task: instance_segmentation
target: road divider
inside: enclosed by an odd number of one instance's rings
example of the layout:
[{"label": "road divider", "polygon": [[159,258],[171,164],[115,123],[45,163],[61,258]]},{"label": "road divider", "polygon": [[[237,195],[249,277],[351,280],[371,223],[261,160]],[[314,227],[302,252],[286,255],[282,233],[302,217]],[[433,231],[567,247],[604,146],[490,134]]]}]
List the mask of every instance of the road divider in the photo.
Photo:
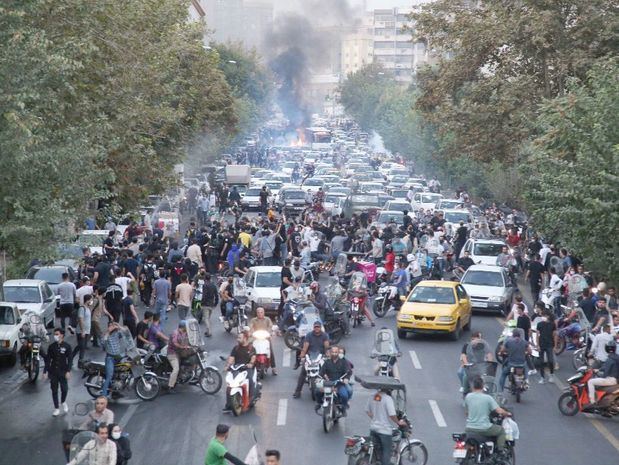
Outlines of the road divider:
[{"label": "road divider", "polygon": [[286,425],[287,415],[287,410],[288,400],[286,399],[280,399],[278,404],[277,421],[277,426],[284,426]]},{"label": "road divider", "polygon": [[419,370],[423,368],[422,367],[418,357],[415,351],[414,350],[410,350],[409,353],[414,368]]},{"label": "road divider", "polygon": [[447,425],[438,405],[436,401],[434,400],[428,400],[429,403],[437,424],[439,427],[443,428],[447,426]]}]

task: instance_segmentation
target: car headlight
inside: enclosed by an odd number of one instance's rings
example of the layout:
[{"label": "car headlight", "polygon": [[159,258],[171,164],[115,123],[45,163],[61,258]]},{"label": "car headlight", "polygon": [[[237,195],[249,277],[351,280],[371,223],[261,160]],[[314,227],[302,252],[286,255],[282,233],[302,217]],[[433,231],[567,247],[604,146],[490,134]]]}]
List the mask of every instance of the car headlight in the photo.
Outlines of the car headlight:
[{"label": "car headlight", "polygon": [[439,316],[437,319],[437,321],[444,322],[449,322],[449,323],[453,322],[453,317],[449,316]]},{"label": "car headlight", "polygon": [[487,299],[491,302],[501,302],[503,301],[503,297],[501,296],[492,296]]},{"label": "car headlight", "polygon": [[7,348],[11,347],[10,346],[10,341],[8,340],[0,340],[0,347]]},{"label": "car headlight", "polygon": [[402,314],[401,313],[398,317],[399,320],[410,320],[412,319],[412,315]]}]

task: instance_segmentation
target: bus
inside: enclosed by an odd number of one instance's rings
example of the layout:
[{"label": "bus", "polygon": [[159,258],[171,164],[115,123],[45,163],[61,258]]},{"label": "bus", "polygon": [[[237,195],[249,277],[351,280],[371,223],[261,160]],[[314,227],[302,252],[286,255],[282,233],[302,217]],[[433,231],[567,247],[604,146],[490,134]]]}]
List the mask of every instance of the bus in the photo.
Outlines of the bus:
[{"label": "bus", "polygon": [[332,138],[332,134],[330,130],[326,128],[322,127],[310,127],[305,129],[305,142],[310,146],[312,150],[323,150],[331,148]]}]

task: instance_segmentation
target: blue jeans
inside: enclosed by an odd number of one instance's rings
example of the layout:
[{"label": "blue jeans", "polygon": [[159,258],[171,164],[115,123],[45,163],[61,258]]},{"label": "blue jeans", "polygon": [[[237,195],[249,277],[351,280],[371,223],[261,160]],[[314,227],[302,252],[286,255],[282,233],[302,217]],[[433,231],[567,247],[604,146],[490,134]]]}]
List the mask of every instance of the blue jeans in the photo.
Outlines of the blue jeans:
[{"label": "blue jeans", "polygon": [[462,388],[465,388],[465,370],[463,366],[462,366],[458,369],[457,374],[458,377]]},{"label": "blue jeans", "polygon": [[160,318],[160,323],[162,327],[164,322],[166,318],[166,312],[168,304],[164,302],[156,301],[155,303],[154,312],[155,314],[159,314]]},{"label": "blue jeans", "polygon": [[[344,409],[348,409],[348,402],[351,397],[352,399],[352,386],[343,383],[339,383],[336,388],[339,402],[338,402]],[[316,390],[316,396],[318,404],[322,404],[324,393],[320,390]]]},{"label": "blue jeans", "polygon": [[109,387],[111,383],[113,377],[115,364],[115,357],[110,355],[106,355],[105,362],[105,379],[104,383],[102,387],[102,395],[107,397],[109,394]]},{"label": "blue jeans", "polygon": [[225,303],[226,311],[226,319],[230,319],[232,315],[234,308],[234,302],[230,301],[229,301]]},{"label": "blue jeans", "polygon": [[[511,367],[523,367],[526,365],[524,364],[519,364],[507,363],[505,366],[504,364],[499,382],[499,392],[502,392],[504,389],[506,379],[509,374]],[[526,381],[527,378],[527,372],[525,368],[524,373],[524,377]]]}]

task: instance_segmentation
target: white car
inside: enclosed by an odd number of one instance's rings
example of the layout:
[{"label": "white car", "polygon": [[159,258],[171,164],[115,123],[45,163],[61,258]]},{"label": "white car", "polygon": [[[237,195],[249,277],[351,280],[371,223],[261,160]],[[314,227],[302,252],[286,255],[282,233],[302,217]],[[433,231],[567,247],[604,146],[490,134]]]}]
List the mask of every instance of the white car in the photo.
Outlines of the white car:
[{"label": "white car", "polygon": [[22,314],[29,310],[39,315],[44,325],[47,326],[54,323],[55,313],[58,303],[58,299],[49,286],[45,281],[36,279],[20,279],[16,280],[8,280],[3,285],[3,293],[5,301],[16,305]]},{"label": "white car", "polygon": [[323,206],[326,212],[332,212],[334,208],[339,205],[339,199],[344,199],[348,196],[343,193],[330,193],[330,192],[326,194]]},{"label": "white car", "polygon": [[458,199],[445,199],[445,198],[440,200],[437,204],[436,208],[439,210],[450,209],[456,209],[463,208],[464,205],[462,201]]},{"label": "white car", "polygon": [[8,358],[11,366],[15,365],[18,352],[22,344],[19,338],[19,331],[23,323],[20,311],[15,303],[7,302],[0,302],[0,359],[4,358]]},{"label": "white car", "polygon": [[251,187],[247,189],[247,190],[241,200],[241,205],[243,210],[245,211],[253,209],[260,209],[260,193],[262,189],[261,187]]},{"label": "white car", "polygon": [[470,297],[472,308],[498,312],[502,312],[505,316],[510,312],[511,308],[514,291],[514,287],[508,274],[504,268],[494,265],[472,265],[467,270],[460,281]]},{"label": "white car", "polygon": [[460,257],[464,257],[464,252],[467,251],[470,253],[470,257],[476,264],[491,265],[496,265],[497,260],[497,256],[501,253],[502,249],[506,245],[505,241],[492,239],[468,239],[461,251]]},{"label": "white car", "polygon": [[408,201],[399,199],[401,200],[395,199],[397,200],[390,200],[385,203],[383,210],[396,211],[400,211],[402,212],[407,211],[409,216],[413,216],[412,211],[411,205]]},{"label": "white car", "polygon": [[403,222],[404,215],[402,211],[393,210],[391,211],[385,210],[381,210],[375,220],[371,225],[376,227],[382,229],[386,227],[391,224],[394,224],[399,227]]},{"label": "white car", "polygon": [[280,290],[281,282],[281,266],[256,266],[250,268],[243,279],[238,280],[234,290],[235,297],[247,298],[247,304],[251,309],[253,315],[257,307],[263,307],[267,313],[276,314],[278,310],[281,298]]},{"label": "white car", "polygon": [[413,197],[412,203],[413,211],[418,211],[422,209],[425,211],[431,210],[435,210],[437,202],[443,198],[442,194],[429,193],[425,192],[417,192]]},{"label": "white car", "polygon": [[317,178],[308,178],[300,187],[301,189],[306,192],[310,192],[313,194],[317,192],[319,188],[323,188],[324,191],[324,184],[325,184],[324,180]]}]

